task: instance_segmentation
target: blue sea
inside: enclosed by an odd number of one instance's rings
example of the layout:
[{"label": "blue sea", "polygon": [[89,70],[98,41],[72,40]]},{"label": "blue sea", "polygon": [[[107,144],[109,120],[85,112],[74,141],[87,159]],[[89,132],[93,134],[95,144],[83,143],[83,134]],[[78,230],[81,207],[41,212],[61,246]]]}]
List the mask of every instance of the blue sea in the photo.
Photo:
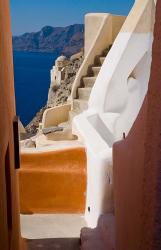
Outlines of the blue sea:
[{"label": "blue sea", "polygon": [[40,108],[46,104],[48,94],[48,90],[50,85],[50,71],[55,62],[57,55],[50,53],[43,53],[21,52],[14,52],[14,70],[15,84],[16,104],[17,114],[20,118],[23,124],[26,125],[30,122],[35,115],[40,109]]}]

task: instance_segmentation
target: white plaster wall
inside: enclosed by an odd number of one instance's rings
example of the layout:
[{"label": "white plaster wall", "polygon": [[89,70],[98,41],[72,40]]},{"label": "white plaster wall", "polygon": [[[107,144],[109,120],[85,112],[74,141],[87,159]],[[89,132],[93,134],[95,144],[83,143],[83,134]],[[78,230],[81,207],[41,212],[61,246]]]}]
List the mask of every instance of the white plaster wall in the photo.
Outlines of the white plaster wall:
[{"label": "white plaster wall", "polygon": [[69,113],[69,112],[71,109],[71,105],[69,104],[63,104],[65,105],[60,105],[60,106],[47,109],[45,111],[43,115],[42,122],[42,128],[52,127],[53,126],[57,126],[61,123],[66,122],[68,121]]},{"label": "white plaster wall", "polygon": [[103,213],[113,212],[112,168],[112,146],[114,142],[123,138],[123,132],[127,135],[136,119],[142,105],[145,96],[147,92],[151,65],[151,54],[153,37],[153,33],[151,29],[153,25],[155,8],[152,0],[139,0],[134,7],[121,31],[118,35],[110,51],[105,60],[91,93],[88,110],[74,118],[74,124],[73,128],[75,133],[83,139],[87,148],[87,188],[86,215],[87,222],[90,227],[94,227],[97,225],[98,217]]},{"label": "white plaster wall", "polygon": [[53,83],[55,80],[55,67],[54,65],[50,72],[51,83]]},{"label": "white plaster wall", "polygon": [[60,85],[61,83],[61,71],[58,70],[56,66],[53,66],[52,70],[50,71],[51,79],[51,86]]},{"label": "white plaster wall", "polygon": [[[78,88],[81,84],[81,80],[83,76],[87,75],[88,69],[90,65],[94,64],[94,60],[97,55],[101,54],[103,50],[111,44],[112,40],[112,17],[110,14],[106,13],[99,14],[93,13],[95,14],[86,15],[85,18],[85,57],[83,62],[77,74],[73,84],[72,86],[71,95],[68,100],[72,102],[75,97],[76,99],[76,93]],[[93,28],[92,28],[90,33],[86,31],[89,31],[91,24]],[[94,28],[96,27],[97,29]]]},{"label": "white plaster wall", "polygon": [[[100,26],[102,29],[102,24],[104,20],[108,15],[109,14],[103,13],[90,13],[85,15],[85,41],[84,52],[85,57],[87,56],[95,40],[98,35],[99,30],[100,32]],[[108,26],[110,27],[107,27],[110,35],[112,28],[112,27]],[[112,39],[112,37],[110,38]],[[110,41],[112,42],[112,40]]]},{"label": "white plaster wall", "polygon": [[[91,111],[90,114],[85,113],[80,115],[75,118],[75,124],[80,133],[81,130],[81,135],[85,140],[87,151],[87,186],[86,209],[85,216],[88,226],[93,228],[96,227],[98,218],[101,213],[107,213],[113,211],[113,191],[112,186],[113,188],[112,173],[112,144],[113,142],[111,137],[106,137],[106,142],[105,140],[104,133],[103,135],[96,130],[99,126],[100,118],[96,122],[91,124],[91,119],[98,119],[98,114]],[[110,134],[110,129],[106,126],[106,135]],[[112,117],[116,117],[118,116],[112,113]]]},{"label": "white plaster wall", "polygon": [[[121,32],[118,36],[113,45],[113,46],[105,60],[92,91],[89,102],[89,107],[95,108],[99,112],[120,112],[124,107],[126,103],[128,93],[127,82],[130,75],[138,63],[148,50],[152,40],[152,34],[150,33],[141,34],[133,33],[125,33]],[[101,82],[101,87],[99,86]],[[118,98],[116,102],[116,98]]]},{"label": "white plaster wall", "polygon": [[[114,129],[115,127],[114,135],[115,139],[121,139],[123,132],[128,133],[132,125],[136,118],[142,104],[145,95],[147,91],[148,84],[148,80],[150,75],[151,55],[152,33],[149,32],[144,34],[128,33],[120,33],[117,38],[107,58],[106,58],[100,73],[93,88],[90,98],[89,103],[89,109],[91,108],[97,110],[98,113],[118,113],[122,116],[115,121]],[[108,119],[105,114],[104,121],[108,125]],[[108,72],[107,68],[110,69]]]},{"label": "white plaster wall", "polygon": [[[78,87],[80,86],[82,77],[86,75],[87,75],[88,70],[89,66],[93,65],[95,57],[102,54],[103,50],[107,48],[112,44],[113,40],[116,36],[120,30],[126,18],[125,16],[112,16],[111,14],[105,13],[94,13],[90,14],[87,14],[85,18],[85,58],[77,74],[74,82],[72,88],[71,95],[68,101],[72,101],[75,97],[76,99],[76,92]],[[115,24],[115,28],[113,28],[113,24]]]}]

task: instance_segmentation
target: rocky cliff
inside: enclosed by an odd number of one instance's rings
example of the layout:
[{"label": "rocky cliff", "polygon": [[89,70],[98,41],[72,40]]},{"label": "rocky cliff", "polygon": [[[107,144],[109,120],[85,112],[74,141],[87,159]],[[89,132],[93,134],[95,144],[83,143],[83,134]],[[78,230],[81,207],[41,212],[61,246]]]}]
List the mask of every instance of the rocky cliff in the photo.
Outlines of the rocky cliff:
[{"label": "rocky cliff", "polygon": [[14,36],[13,39],[13,49],[16,51],[42,52],[49,52],[49,53],[53,52],[58,55],[62,54],[69,57],[70,56],[78,52],[83,47],[84,39],[84,25],[82,24],[75,24],[65,27],[55,27],[47,26],[43,27],[39,32],[26,33],[20,36]]},{"label": "rocky cliff", "polygon": [[76,75],[82,63],[84,58],[83,56],[83,52],[81,50],[81,52],[74,55],[69,59],[69,63],[65,68],[65,78],[62,84],[56,88],[56,89],[51,86],[49,90],[48,96],[48,100],[46,106],[41,109],[36,115],[30,123],[26,126],[26,130],[28,134],[29,137],[35,135],[39,126],[39,124],[42,120],[42,118],[44,111],[48,108],[49,108],[64,104],[66,103],[68,98],[70,95],[73,83]]}]

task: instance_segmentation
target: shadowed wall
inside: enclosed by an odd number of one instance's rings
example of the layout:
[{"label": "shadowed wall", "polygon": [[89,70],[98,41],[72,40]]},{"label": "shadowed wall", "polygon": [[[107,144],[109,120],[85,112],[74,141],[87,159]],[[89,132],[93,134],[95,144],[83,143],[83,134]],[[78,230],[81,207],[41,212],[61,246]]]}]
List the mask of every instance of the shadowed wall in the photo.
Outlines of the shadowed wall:
[{"label": "shadowed wall", "polygon": [[12,39],[10,25],[9,0],[0,0],[0,249],[7,250],[20,250],[20,242],[19,219],[19,213],[17,191],[17,179],[14,161],[13,129],[13,120],[15,116],[15,100],[13,80],[13,74],[12,51]]},{"label": "shadowed wall", "polygon": [[151,74],[147,96],[145,99],[143,106],[137,119],[127,138],[123,141],[119,142],[114,145],[114,183],[116,215],[116,249],[119,250],[153,250],[153,249],[157,250],[161,249],[161,239],[160,235],[161,229],[161,179],[161,41],[161,23],[160,19],[161,7],[161,2],[158,0],[157,5],[156,19],[154,35],[153,52]]}]

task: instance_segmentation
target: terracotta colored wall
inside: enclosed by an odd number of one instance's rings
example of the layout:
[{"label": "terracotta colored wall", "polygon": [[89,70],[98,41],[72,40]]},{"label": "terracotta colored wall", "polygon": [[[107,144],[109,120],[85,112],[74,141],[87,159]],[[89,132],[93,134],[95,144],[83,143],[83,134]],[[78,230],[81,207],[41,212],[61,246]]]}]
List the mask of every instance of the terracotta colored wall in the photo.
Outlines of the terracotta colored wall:
[{"label": "terracotta colored wall", "polygon": [[16,173],[14,163],[14,158],[13,151],[14,153],[13,142],[13,119],[15,115],[14,90],[13,79],[12,49],[12,45],[10,25],[9,0],[0,0],[0,249],[5,250],[20,250],[20,242],[19,219],[19,213],[17,191],[17,184]]},{"label": "terracotta colored wall", "polygon": [[161,41],[161,23],[160,19],[161,7],[161,1],[158,1],[157,6],[156,21],[154,33],[155,37],[153,45],[153,56],[151,74],[148,92],[146,99],[139,115],[130,133],[126,139],[114,145],[114,179],[116,226],[116,249],[119,250],[157,250],[161,249],[161,177]]},{"label": "terracotta colored wall", "polygon": [[86,153],[84,148],[74,148],[72,149],[59,150],[50,152],[34,153],[27,154],[25,153],[21,155],[21,168],[19,172],[20,192],[20,204],[22,213],[84,213],[85,208],[86,178]]}]

